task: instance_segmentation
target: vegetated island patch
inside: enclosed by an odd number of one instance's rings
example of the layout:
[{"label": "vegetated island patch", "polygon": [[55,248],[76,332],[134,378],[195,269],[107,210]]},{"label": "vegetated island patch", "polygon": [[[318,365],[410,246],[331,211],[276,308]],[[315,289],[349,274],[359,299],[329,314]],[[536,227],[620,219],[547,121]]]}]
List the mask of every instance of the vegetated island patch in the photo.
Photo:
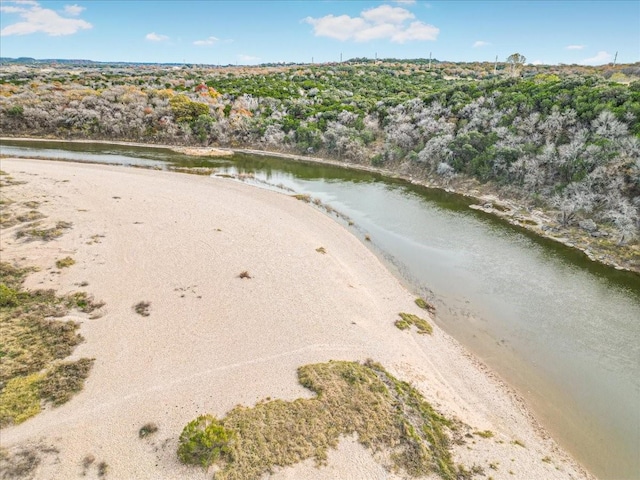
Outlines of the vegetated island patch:
[{"label": "vegetated island patch", "polygon": [[83,339],[77,331],[79,326],[78,322],[59,320],[72,310],[90,313],[102,306],[83,291],[58,297],[53,290],[25,290],[22,286],[29,269],[16,267],[5,262],[0,262],[0,336],[3,340],[0,349],[0,428],[20,423],[40,412],[44,402],[57,406],[63,404],[81,389],[93,363],[93,359],[84,358],[74,361],[63,361]]},{"label": "vegetated island patch", "polygon": [[214,478],[228,480],[258,478],[265,473],[312,458],[320,465],[326,462],[328,449],[337,447],[341,436],[356,434],[360,443],[374,452],[389,470],[403,471],[414,478],[434,472],[444,479],[457,479],[457,470],[451,458],[449,434],[458,428],[456,423],[437,413],[415,388],[391,375],[379,364],[369,360],[363,363],[344,361],[334,361],[303,366],[297,370],[299,382],[317,395],[310,399],[261,401],[254,407],[237,406],[220,420],[210,415],[202,415],[186,425],[180,437],[177,455],[182,462],[207,468],[215,464],[218,469]]}]

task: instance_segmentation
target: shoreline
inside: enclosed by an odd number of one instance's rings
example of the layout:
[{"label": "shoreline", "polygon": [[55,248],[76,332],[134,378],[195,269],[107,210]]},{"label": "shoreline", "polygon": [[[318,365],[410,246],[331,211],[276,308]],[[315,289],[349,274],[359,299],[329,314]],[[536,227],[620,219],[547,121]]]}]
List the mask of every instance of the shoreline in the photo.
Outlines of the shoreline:
[{"label": "shoreline", "polygon": [[[614,259],[610,251],[601,251],[598,246],[586,241],[591,237],[577,227],[570,229],[566,228],[558,229],[558,224],[550,218],[548,213],[541,210],[530,211],[514,201],[501,198],[494,192],[485,192],[475,191],[481,186],[477,181],[469,179],[462,181],[464,188],[447,186],[429,180],[417,178],[410,174],[404,174],[390,170],[361,164],[347,163],[329,159],[282,152],[244,148],[218,147],[195,147],[176,145],[148,144],[134,142],[82,139],[36,138],[23,137],[0,137],[0,142],[4,140],[14,140],[19,141],[109,144],[148,148],[166,149],[186,155],[197,157],[219,157],[236,153],[279,158],[316,164],[322,164],[379,174],[390,179],[396,179],[427,188],[440,190],[465,197],[475,202],[469,207],[497,217],[513,225],[524,229],[542,238],[548,239],[580,252],[593,262],[622,271],[626,271],[640,275],[640,266],[632,268],[622,264],[619,251]],[[635,251],[640,255],[640,248],[634,246]],[[629,252],[631,258],[636,253]],[[561,235],[554,235],[556,231]]]},{"label": "shoreline", "polygon": [[[45,412],[22,425],[8,429],[2,436],[12,443],[58,432],[57,425],[68,425],[75,433],[84,428],[83,423],[100,411],[117,424],[118,433],[130,434],[132,419],[141,422],[154,415],[175,428],[198,412],[211,411],[220,415],[237,403],[251,404],[265,397],[294,398],[308,394],[292,381],[292,367],[318,359],[375,357],[386,362],[400,378],[416,383],[438,409],[461,419],[477,431],[490,430],[497,436],[493,439],[474,437],[474,443],[456,447],[456,458],[469,468],[477,462],[489,465],[497,457],[502,467],[491,473],[494,478],[515,478],[506,471],[511,463],[518,475],[536,473],[541,478],[594,478],[559,446],[535,418],[517,392],[436,325],[433,338],[398,331],[389,319],[400,310],[426,315],[412,303],[414,298],[361,242],[331,218],[285,195],[218,179],[101,165],[2,159],[25,184],[2,189],[9,198],[17,191],[43,196],[49,218],[73,216],[74,230],[38,251],[38,245],[11,241],[4,231],[4,253],[14,259],[34,257],[45,263],[61,252],[72,252],[79,262],[62,275],[50,277],[46,270],[33,275],[32,288],[41,280],[62,291],[70,289],[81,279],[89,279],[89,291],[106,302],[107,314],[101,319],[82,322],[86,342],[78,348],[97,359],[96,371],[91,373],[86,389],[66,406]],[[167,451],[158,455],[167,475],[160,474],[149,465],[148,453],[136,438],[125,441],[133,456],[151,470],[135,471],[135,461],[112,459],[114,470],[143,478],[179,478],[185,471]],[[206,323],[194,322],[194,337],[174,331],[173,319],[212,315],[234,319],[209,339]],[[131,292],[152,297],[152,318],[143,321],[130,313]],[[233,350],[221,358],[209,350],[219,335],[257,355]],[[175,342],[195,351],[194,365],[176,368]],[[119,417],[128,407],[120,398],[139,407],[160,393],[160,406],[141,416],[139,409]],[[108,443],[105,427],[95,427],[81,435],[90,445],[97,440]],[[297,312],[290,312],[291,298],[273,298],[272,291],[299,292]],[[199,400],[203,378],[218,385],[216,396]],[[342,442],[331,464],[352,468]],[[267,317],[273,319],[266,339],[252,336]],[[181,205],[161,195],[169,185],[182,193]],[[255,276],[251,281],[233,280],[239,269],[248,267]],[[80,445],[66,438],[61,449],[63,456]],[[285,217],[277,232],[268,224],[273,215]],[[104,236],[98,245],[88,244],[85,240],[100,231]],[[141,370],[139,352],[152,363],[150,371]],[[203,199],[215,198],[216,211],[201,207]],[[231,300],[220,301],[208,292],[225,292]],[[225,271],[226,276],[203,268],[203,262]],[[61,468],[72,470],[73,459],[63,458]],[[156,342],[143,342],[134,336],[138,331]],[[221,370],[210,368],[213,360],[228,365]],[[357,458],[368,465],[366,452],[357,451]],[[316,252],[317,243],[327,248],[328,256]],[[116,356],[110,341],[124,348]],[[170,421],[162,416],[163,408],[171,409]],[[304,232],[300,239],[284,234],[288,232]],[[243,212],[263,211],[264,219]],[[109,370],[127,371],[126,379]],[[194,225],[212,225],[205,233]],[[100,453],[105,457],[113,454],[105,447]],[[187,402],[179,410],[168,405]],[[291,337],[292,321],[299,330]],[[538,460],[549,455],[553,464]],[[526,442],[526,449],[513,442]],[[178,383],[167,382],[167,374]],[[237,390],[238,379],[245,387]]]}]

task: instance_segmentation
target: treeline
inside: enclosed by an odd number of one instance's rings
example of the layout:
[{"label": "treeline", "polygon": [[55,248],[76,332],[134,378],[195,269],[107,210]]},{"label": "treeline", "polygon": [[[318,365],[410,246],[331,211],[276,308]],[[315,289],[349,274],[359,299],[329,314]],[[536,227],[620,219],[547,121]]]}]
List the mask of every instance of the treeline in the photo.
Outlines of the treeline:
[{"label": "treeline", "polygon": [[600,71],[583,67],[525,67],[518,78],[509,77],[491,64],[429,65],[425,63],[369,62],[362,64],[349,64],[240,69],[114,68],[0,70],[1,129],[6,134],[135,141],[150,143],[260,148],[314,155],[389,168],[418,170],[444,184],[466,176],[494,184],[522,202],[558,209],[560,222],[568,226],[588,219],[617,230],[619,243],[636,241],[640,228],[640,81],[633,81],[638,65]]}]

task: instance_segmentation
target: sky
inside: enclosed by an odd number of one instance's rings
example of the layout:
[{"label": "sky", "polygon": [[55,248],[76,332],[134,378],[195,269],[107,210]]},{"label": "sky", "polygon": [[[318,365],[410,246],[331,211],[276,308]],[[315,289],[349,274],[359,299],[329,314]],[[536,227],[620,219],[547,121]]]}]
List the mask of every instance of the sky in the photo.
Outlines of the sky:
[{"label": "sky", "polygon": [[241,65],[282,62],[309,63],[335,62],[356,57],[379,58],[430,58],[458,62],[505,60],[512,53],[521,53],[531,64],[572,64],[599,65],[612,62],[617,52],[617,63],[640,62],[640,0],[585,1],[581,0],[487,1],[388,0],[384,1],[358,0],[179,0],[98,0],[65,2],[41,0],[0,0],[0,56],[133,62]]}]

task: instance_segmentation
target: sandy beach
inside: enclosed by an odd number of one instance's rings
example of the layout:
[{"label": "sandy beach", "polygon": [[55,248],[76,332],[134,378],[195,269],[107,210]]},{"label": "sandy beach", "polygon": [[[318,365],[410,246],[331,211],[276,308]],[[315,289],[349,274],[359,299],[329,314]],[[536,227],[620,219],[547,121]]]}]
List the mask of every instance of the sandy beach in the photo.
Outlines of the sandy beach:
[{"label": "sandy beach", "polygon": [[[414,303],[415,298],[352,233],[326,215],[288,195],[252,187],[233,180],[135,168],[4,158],[0,168],[20,184],[2,187],[2,198],[13,201],[7,208],[19,208],[24,202],[37,201],[45,222],[68,221],[73,226],[60,237],[47,242],[18,240],[14,234],[22,225],[1,229],[1,261],[39,267],[24,284],[30,289],[52,288],[61,293],[85,291],[104,303],[99,318],[74,315],[85,341],[77,347],[72,356],[96,359],[83,390],[62,407],[50,408],[23,423],[0,431],[0,445],[10,453],[29,445],[40,452],[41,460],[33,479],[99,478],[96,468],[83,468],[83,461],[88,455],[108,465],[106,479],[162,479],[211,478],[213,473],[180,464],[176,455],[178,437],[186,423],[207,412],[220,417],[238,404],[251,406],[266,398],[291,400],[312,395],[297,382],[296,369],[302,365],[332,360],[377,361],[395,376],[414,385],[441,414],[467,424],[468,435],[452,446],[455,464],[483,469],[477,478],[512,479],[586,479],[591,477],[543,431],[515,393],[434,323],[433,336],[400,330],[393,325],[400,311],[430,317]],[[405,477],[385,470],[355,438],[344,438],[321,469],[311,461],[278,470],[265,479],[389,479]],[[159,427],[154,435],[141,439],[138,430],[151,421]],[[132,307],[142,300],[150,303],[150,316],[139,316]],[[69,268],[56,269],[55,260],[69,255],[77,262]],[[237,277],[243,270],[251,274],[249,280]],[[472,432],[492,431],[490,439]]]}]

